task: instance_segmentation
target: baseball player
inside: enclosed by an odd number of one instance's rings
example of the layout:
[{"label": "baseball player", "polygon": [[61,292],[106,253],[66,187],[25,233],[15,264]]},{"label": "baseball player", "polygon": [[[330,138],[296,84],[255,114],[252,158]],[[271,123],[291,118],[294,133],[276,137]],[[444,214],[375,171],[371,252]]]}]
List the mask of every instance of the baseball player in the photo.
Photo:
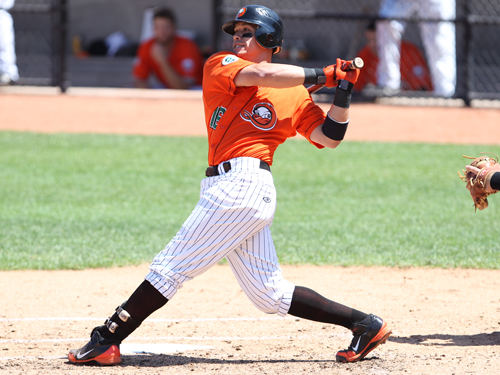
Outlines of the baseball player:
[{"label": "baseball player", "polygon": [[14,41],[15,37],[14,35],[13,20],[8,10],[14,6],[14,0],[0,0],[0,86],[11,84],[19,79],[18,69],[16,63],[15,45]]},{"label": "baseball player", "polygon": [[[420,27],[422,39],[424,44],[433,84],[434,92],[437,96],[450,97],[455,93],[456,85],[456,68],[455,27],[454,22],[421,22]],[[400,63],[401,51],[401,39],[407,23],[400,20],[377,21],[377,40],[380,62],[378,66],[378,86],[393,90],[399,90],[401,83]],[[419,17],[433,19],[454,20],[456,12],[456,0],[382,0],[379,15],[385,18],[408,18],[417,13]]]},{"label": "baseball player", "polygon": [[176,34],[176,18],[174,14],[170,9],[164,8],[155,9],[153,20],[154,37],[143,42],[139,47],[133,69],[133,74],[135,82],[135,86],[139,88],[150,88],[148,81],[151,74],[155,77],[159,84],[158,87],[177,89],[186,89],[195,88],[201,86],[203,65],[203,57],[195,42],[191,40],[180,36]]},{"label": "baseball player", "polygon": [[[119,346],[148,316],[171,300],[184,283],[201,274],[225,257],[246,296],[257,308],[266,313],[282,316],[289,314],[306,319],[339,325],[351,330],[354,336],[348,349],[336,353],[336,360],[343,362],[359,361],[390,336],[391,331],[383,319],[334,302],[305,287],[297,286],[283,278],[271,236],[270,227],[276,208],[276,193],[270,168],[276,147],[298,132],[317,148],[334,148],[340,144],[347,130],[352,89],[360,70],[343,71],[346,61],[337,58],[336,64],[321,68],[304,68],[291,65],[271,63],[272,56],[281,50],[284,30],[282,20],[274,11],[259,5],[249,5],[242,8],[234,19],[224,24],[223,30],[233,36],[233,52],[219,52],[209,58],[204,66],[203,97],[209,146],[208,159],[209,166],[201,183],[200,200],[177,234],[154,259],[144,281],[104,324],[93,329],[90,341],[82,348],[69,351],[68,359],[75,364],[116,364],[121,362]],[[326,115],[313,101],[304,84],[320,84],[337,88],[333,104]]]},{"label": "baseball player", "polygon": [[[410,42],[405,40],[401,40],[400,57],[400,85],[403,90],[432,90],[432,84],[427,62],[417,46]],[[360,92],[367,87],[377,85],[377,69],[379,62],[377,43],[376,25],[375,21],[370,23],[365,31],[366,44],[356,55],[364,61],[364,65],[356,84],[354,88],[354,92]]]}]

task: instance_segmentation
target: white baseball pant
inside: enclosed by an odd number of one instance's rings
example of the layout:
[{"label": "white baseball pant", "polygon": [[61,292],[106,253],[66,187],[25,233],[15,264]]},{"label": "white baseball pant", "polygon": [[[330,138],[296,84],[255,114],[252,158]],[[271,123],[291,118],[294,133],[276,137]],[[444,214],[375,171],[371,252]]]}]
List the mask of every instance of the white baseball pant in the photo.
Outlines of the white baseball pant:
[{"label": "white baseball pant", "polygon": [[14,5],[14,0],[0,0],[0,73],[7,73],[13,81],[17,81],[19,78],[18,69],[16,63],[16,59],[14,39],[14,35],[13,20],[11,15],[6,11]]},{"label": "white baseball pant", "polygon": [[276,193],[271,172],[259,168],[260,160],[254,158],[242,157],[229,160],[232,169],[226,173],[220,163],[219,168],[220,175],[202,179],[201,186],[200,200],[177,234],[169,243],[154,259],[150,266],[150,272],[145,278],[166,297],[170,300],[185,282],[203,273],[225,257],[240,286],[252,303],[260,310],[266,313],[285,316],[289,309],[295,285],[283,279],[270,230],[276,207]]},{"label": "white baseball pant", "polygon": [[[444,97],[450,97],[455,93],[456,85],[456,47],[455,26],[453,22],[421,22],[419,26],[427,57],[435,94]],[[396,90],[400,88],[401,77],[400,72],[400,57],[401,39],[407,22],[396,20],[377,22],[377,41],[379,60],[377,75],[377,82],[378,86]],[[456,8],[455,0],[382,0],[381,7],[379,13],[380,17],[408,18],[416,13],[420,18],[455,20]]]}]

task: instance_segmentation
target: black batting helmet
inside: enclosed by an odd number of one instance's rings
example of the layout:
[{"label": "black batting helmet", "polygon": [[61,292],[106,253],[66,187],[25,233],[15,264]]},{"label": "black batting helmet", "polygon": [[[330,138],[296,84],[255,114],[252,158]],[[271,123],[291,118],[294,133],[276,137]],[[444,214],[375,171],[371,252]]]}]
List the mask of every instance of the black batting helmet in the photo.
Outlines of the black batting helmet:
[{"label": "black batting helmet", "polygon": [[224,24],[222,28],[224,32],[231,35],[235,35],[235,25],[239,22],[244,22],[257,25],[256,33],[255,36],[258,43],[263,47],[269,49],[273,49],[273,54],[280,53],[283,42],[284,30],[283,22],[276,12],[264,6],[258,5],[248,5],[240,9],[235,19]]}]

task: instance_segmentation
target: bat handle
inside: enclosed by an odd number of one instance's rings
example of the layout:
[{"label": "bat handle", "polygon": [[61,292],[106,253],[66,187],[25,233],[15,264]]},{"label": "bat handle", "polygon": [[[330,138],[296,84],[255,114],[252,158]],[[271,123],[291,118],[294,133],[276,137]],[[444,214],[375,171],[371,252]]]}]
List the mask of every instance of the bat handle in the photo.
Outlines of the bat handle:
[{"label": "bat handle", "polygon": [[316,92],[322,88],[323,86],[324,88],[324,84],[316,84],[312,86],[309,86],[307,89],[310,94],[312,94]]}]

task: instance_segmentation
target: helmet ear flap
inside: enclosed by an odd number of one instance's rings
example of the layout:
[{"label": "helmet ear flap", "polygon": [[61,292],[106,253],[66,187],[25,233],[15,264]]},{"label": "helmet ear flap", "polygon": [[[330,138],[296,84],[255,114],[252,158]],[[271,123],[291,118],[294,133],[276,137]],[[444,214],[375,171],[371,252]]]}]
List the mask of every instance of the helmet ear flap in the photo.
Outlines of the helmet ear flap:
[{"label": "helmet ear flap", "polygon": [[266,26],[258,25],[256,32],[256,38],[259,44],[265,48],[274,48],[280,45],[282,43],[279,43],[275,35],[274,31],[270,28]]},{"label": "helmet ear flap", "polygon": [[[273,35],[271,34],[267,34],[265,40],[266,38],[266,45],[273,46],[277,44]],[[281,46],[278,46],[274,47],[270,47],[273,48],[273,55],[276,54],[280,53],[282,48]]]}]

